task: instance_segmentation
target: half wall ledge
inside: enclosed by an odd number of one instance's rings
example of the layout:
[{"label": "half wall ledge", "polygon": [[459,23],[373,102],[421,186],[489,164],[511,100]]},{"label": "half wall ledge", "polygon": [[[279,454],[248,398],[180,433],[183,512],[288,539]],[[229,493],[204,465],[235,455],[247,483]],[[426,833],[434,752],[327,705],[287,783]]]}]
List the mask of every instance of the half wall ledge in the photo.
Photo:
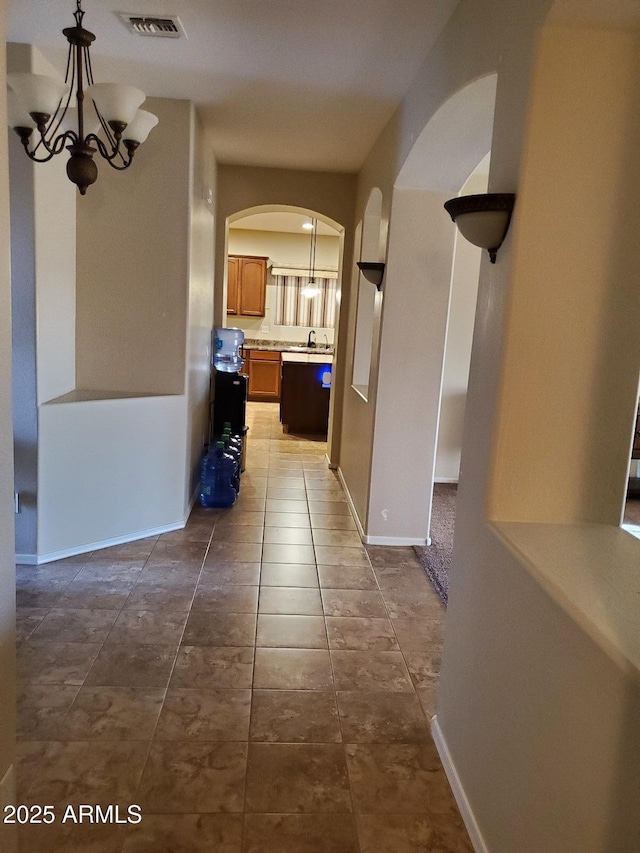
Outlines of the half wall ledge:
[{"label": "half wall ledge", "polygon": [[640,540],[621,528],[602,524],[586,524],[566,525],[512,522],[491,522],[489,527],[547,593],[570,617],[612,660],[622,671],[640,677],[640,634],[638,627],[640,592]]}]

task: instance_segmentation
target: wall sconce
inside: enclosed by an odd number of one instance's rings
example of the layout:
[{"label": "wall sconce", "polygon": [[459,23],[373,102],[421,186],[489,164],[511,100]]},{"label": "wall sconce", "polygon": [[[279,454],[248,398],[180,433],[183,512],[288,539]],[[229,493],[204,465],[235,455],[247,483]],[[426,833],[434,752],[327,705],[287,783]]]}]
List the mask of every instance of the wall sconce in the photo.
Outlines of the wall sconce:
[{"label": "wall sconce", "polygon": [[367,281],[375,285],[378,290],[381,290],[381,287],[385,268],[385,264],[381,262],[356,262],[358,267]]},{"label": "wall sconce", "polygon": [[445,202],[444,206],[463,237],[473,244],[489,251],[490,262],[495,264],[497,252],[503,242],[508,230],[515,201],[515,193],[489,193],[456,197]]}]

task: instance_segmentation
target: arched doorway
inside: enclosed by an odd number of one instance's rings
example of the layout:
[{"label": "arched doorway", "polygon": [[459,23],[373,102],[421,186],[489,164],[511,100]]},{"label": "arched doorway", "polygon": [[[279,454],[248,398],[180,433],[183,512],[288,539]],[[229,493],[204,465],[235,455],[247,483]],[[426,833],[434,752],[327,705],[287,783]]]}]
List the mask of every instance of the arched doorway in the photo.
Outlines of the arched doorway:
[{"label": "arched doorway", "polygon": [[[455,230],[441,207],[446,199],[458,194],[490,150],[497,75],[493,74],[475,80],[451,97],[432,117],[416,141],[394,185],[385,284],[385,298],[376,407],[376,419],[368,525],[368,541],[374,544],[420,545],[428,542],[438,448],[447,450],[449,472],[442,479],[457,479],[473,323],[473,307],[478,278],[479,252],[464,259],[456,253]],[[455,330],[459,339],[445,362],[447,341],[453,344],[452,308],[465,316],[465,323]],[[445,400],[447,436],[438,430]],[[392,456],[386,449],[393,444]],[[457,440],[455,449],[447,446]]]},{"label": "arched doorway", "polygon": [[[315,210],[289,205],[274,204],[256,206],[237,211],[227,217],[225,225],[225,256],[230,260],[225,270],[222,298],[223,324],[242,328],[247,342],[257,346],[296,347],[314,346],[318,354],[326,353],[335,361],[339,315],[345,227]],[[229,302],[229,271],[235,269],[236,262],[246,263],[249,258],[257,259],[264,267],[264,291],[261,305],[245,312],[241,300]],[[259,373],[253,370],[251,360],[244,365],[249,375],[249,401],[280,401],[279,364],[259,364]],[[332,444],[335,394],[331,394],[328,434],[328,456]],[[258,381],[257,376],[266,378],[265,388]],[[313,279],[314,288],[308,286]]]}]

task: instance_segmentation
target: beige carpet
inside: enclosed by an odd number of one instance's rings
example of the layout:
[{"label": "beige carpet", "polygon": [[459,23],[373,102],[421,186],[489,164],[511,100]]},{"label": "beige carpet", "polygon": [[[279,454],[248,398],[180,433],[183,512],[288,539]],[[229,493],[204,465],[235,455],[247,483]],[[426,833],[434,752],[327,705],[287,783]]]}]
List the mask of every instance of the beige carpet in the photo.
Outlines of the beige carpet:
[{"label": "beige carpet", "polygon": [[457,484],[435,484],[434,489],[430,532],[431,540],[431,546],[414,546],[418,558],[433,586],[446,606],[448,598],[449,573],[451,563],[455,518],[455,509],[457,493]]}]

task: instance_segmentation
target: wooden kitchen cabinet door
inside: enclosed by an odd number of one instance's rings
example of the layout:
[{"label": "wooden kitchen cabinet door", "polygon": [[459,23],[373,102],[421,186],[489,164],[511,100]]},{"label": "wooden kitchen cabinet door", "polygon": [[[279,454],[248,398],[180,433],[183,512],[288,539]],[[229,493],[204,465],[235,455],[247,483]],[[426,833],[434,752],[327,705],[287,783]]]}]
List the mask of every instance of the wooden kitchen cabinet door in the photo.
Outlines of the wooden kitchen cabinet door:
[{"label": "wooden kitchen cabinet door", "polygon": [[267,266],[268,257],[252,256],[228,255],[227,314],[254,317],[265,317]]},{"label": "wooden kitchen cabinet door", "polygon": [[240,257],[240,264],[239,313],[244,316],[265,316],[267,258],[258,257]]},{"label": "wooden kitchen cabinet door", "polygon": [[280,387],[281,371],[280,352],[268,351],[250,350],[250,362],[248,396],[250,401],[280,401]]},{"label": "wooden kitchen cabinet door", "polygon": [[239,312],[239,290],[240,268],[240,258],[232,256],[228,256],[228,263],[227,301],[227,314],[237,315]]}]

